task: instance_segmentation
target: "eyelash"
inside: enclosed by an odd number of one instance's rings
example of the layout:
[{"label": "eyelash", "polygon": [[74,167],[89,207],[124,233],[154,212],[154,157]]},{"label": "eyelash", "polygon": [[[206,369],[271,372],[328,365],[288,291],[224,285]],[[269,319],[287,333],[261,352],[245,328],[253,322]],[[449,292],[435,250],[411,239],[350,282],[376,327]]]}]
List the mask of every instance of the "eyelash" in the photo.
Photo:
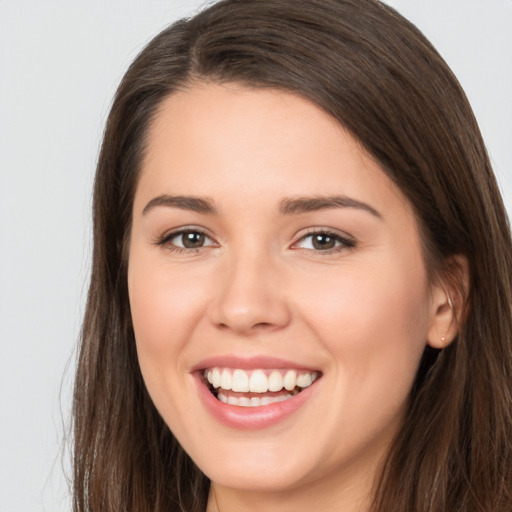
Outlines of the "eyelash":
[{"label": "eyelash", "polygon": [[[341,235],[332,231],[321,229],[313,229],[299,237],[298,241],[293,244],[292,248],[314,251],[316,253],[325,255],[329,254],[338,253],[345,250],[354,248],[356,244],[355,240]],[[306,248],[297,247],[301,242],[303,243],[306,239],[315,237],[322,236],[334,240],[335,246],[331,248],[320,250],[322,249]]]},{"label": "eyelash", "polygon": [[[191,227],[189,228],[184,228],[165,234],[156,241],[156,245],[161,247],[165,247],[168,251],[172,252],[183,253],[191,253],[189,252],[197,253],[201,249],[206,247],[215,246],[216,242],[204,231],[200,229]],[[214,243],[212,243],[195,248],[180,247],[170,242],[174,239],[187,234],[195,234],[204,237]]]},{"label": "eyelash", "polygon": [[[292,249],[297,250],[301,250],[312,251],[321,254],[331,254],[339,252],[356,247],[356,241],[331,231],[320,229],[315,229],[304,234],[292,245]],[[165,234],[156,241],[156,246],[165,247],[169,252],[186,253],[196,253],[201,249],[208,247],[216,246],[217,244],[205,231],[195,228],[185,228]],[[198,235],[210,240],[211,243],[197,247],[182,247],[170,242],[174,239],[187,234]],[[328,249],[302,248],[298,246],[306,240],[316,236],[321,236],[334,240],[335,246]]]}]

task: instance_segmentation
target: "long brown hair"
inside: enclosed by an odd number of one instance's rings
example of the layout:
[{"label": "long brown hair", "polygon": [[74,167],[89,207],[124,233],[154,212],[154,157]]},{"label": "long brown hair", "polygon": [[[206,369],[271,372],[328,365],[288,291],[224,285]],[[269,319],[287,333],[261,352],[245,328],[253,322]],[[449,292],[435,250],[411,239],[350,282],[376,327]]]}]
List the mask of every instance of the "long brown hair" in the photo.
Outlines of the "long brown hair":
[{"label": "long brown hair", "polygon": [[463,320],[457,339],[441,353],[426,348],[403,425],[390,450],[375,488],[374,510],[380,512],[503,512],[512,510],[512,244],[506,215],[476,121],[462,89],[441,57],[417,29],[389,7],[375,0],[223,0],[191,19],[178,21],[153,39],[132,64],[119,87],[107,123],[94,186],[94,243],[92,271],[74,394],[74,511],[135,511],[140,512],[205,511],[209,481],[187,456],[157,413],[144,386],[138,365],[127,293],[127,245],[134,192],[149,126],[164,97],[201,79],[294,91],[310,99],[345,126],[378,162],[413,205],[421,233],[427,267],[432,277],[454,270],[444,265],[455,254],[465,255],[469,263],[470,281],[466,297],[467,310],[457,312]]}]

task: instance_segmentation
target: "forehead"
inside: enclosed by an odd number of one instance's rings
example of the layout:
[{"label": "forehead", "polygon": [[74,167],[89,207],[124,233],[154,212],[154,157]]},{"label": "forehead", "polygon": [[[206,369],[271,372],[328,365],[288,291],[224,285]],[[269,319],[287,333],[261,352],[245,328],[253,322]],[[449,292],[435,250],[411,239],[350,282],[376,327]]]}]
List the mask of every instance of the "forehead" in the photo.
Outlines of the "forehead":
[{"label": "forehead", "polygon": [[390,201],[410,213],[410,208],[404,196],[377,164],[339,123],[312,102],[294,93],[269,89],[256,89],[234,84],[199,83],[186,90],[172,94],[163,101],[149,129],[147,145],[143,161],[136,201],[143,195],[146,200],[163,193],[212,196],[216,201],[244,197],[245,207],[251,204],[261,206],[267,199],[274,202],[289,197],[307,194],[317,195],[348,194],[382,206]]}]

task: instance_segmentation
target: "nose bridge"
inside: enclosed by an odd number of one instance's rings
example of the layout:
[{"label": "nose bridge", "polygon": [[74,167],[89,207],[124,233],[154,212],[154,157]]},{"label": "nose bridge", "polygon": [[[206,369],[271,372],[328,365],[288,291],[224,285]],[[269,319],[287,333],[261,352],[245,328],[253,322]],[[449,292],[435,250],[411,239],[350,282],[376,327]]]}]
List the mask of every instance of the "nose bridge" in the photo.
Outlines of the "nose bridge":
[{"label": "nose bridge", "polygon": [[290,314],[280,281],[278,263],[265,249],[252,247],[247,244],[229,252],[219,278],[221,284],[218,293],[213,309],[213,321],[218,326],[228,328],[239,333],[250,333],[262,330],[271,330],[280,328],[286,325],[289,321]]}]

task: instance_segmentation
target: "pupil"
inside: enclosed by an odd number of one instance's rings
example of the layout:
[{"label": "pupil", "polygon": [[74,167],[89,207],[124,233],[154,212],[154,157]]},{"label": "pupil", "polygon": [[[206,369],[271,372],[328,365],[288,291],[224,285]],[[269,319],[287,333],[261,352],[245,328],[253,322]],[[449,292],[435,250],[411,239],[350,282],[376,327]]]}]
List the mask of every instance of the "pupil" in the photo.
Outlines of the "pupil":
[{"label": "pupil", "polygon": [[315,249],[325,250],[328,249],[334,248],[335,242],[334,238],[324,234],[319,234],[314,236],[313,241],[313,245]]},{"label": "pupil", "polygon": [[205,235],[201,233],[195,232],[191,232],[183,234],[183,243],[184,247],[189,248],[195,248],[202,247],[204,244]]}]

